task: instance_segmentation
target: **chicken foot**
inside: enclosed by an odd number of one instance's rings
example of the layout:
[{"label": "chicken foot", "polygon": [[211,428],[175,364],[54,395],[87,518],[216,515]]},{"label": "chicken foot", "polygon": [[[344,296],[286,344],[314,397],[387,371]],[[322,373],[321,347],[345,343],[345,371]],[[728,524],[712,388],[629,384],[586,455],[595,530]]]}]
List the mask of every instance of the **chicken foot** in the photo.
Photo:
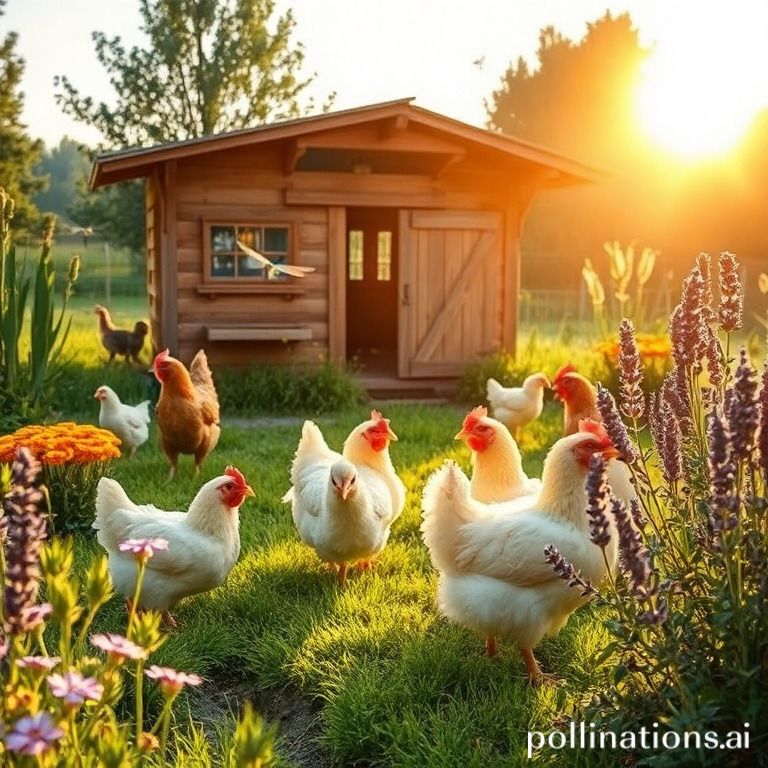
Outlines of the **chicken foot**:
[{"label": "chicken foot", "polygon": [[497,657],[498,653],[498,649],[495,636],[493,635],[487,635],[485,639],[485,653],[489,658],[493,658]]}]

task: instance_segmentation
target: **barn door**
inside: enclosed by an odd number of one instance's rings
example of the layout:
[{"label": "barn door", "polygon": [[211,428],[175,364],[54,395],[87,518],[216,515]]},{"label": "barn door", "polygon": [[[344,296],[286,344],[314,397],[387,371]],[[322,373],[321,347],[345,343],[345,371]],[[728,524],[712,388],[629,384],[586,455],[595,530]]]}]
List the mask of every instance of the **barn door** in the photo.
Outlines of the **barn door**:
[{"label": "barn door", "polygon": [[500,348],[501,339],[501,215],[495,212],[465,211],[400,211],[399,329],[398,368],[400,377],[457,376],[466,364],[481,354]]}]

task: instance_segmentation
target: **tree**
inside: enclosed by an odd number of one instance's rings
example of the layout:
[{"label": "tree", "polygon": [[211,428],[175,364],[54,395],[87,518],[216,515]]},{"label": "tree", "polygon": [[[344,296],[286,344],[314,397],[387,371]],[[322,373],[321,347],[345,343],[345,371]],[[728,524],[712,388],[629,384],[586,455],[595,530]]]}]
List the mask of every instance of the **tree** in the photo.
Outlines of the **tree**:
[{"label": "tree", "polygon": [[[21,121],[23,105],[23,93],[19,90],[25,62],[15,52],[18,35],[10,31],[0,45],[0,186],[5,187],[8,196],[15,200],[14,224],[17,231],[37,228],[40,216],[30,197],[45,185],[45,180],[31,170],[39,160],[42,150],[42,141],[29,138]],[[3,12],[4,2],[0,2],[0,16]]]},{"label": "tree", "polygon": [[36,172],[48,176],[49,185],[47,190],[38,192],[33,201],[40,210],[53,213],[65,218],[70,215],[69,209],[75,202],[83,179],[87,178],[90,168],[90,162],[86,152],[77,141],[64,136],[56,147],[45,151],[40,162],[36,167]]},{"label": "tree", "polygon": [[494,92],[490,104],[486,102],[489,127],[551,146],[587,162],[620,162],[627,147],[638,143],[633,106],[633,86],[640,74],[641,65],[648,52],[640,46],[637,31],[627,13],[614,17],[607,11],[605,16],[587,25],[586,36],[576,45],[551,27],[541,30],[537,55],[539,66],[533,73],[522,59],[508,69],[503,78],[500,89]]},{"label": "tree", "polygon": [[[632,97],[647,51],[640,46],[637,31],[627,13],[614,17],[609,13],[588,25],[585,37],[574,43],[551,26],[540,31],[537,68],[531,69],[522,58],[510,67],[487,103],[488,127],[547,146],[608,173],[600,184],[553,191],[537,200],[527,219],[523,245],[524,252],[537,254],[538,258],[523,261],[522,269],[524,285],[569,288],[578,283],[584,257],[600,258],[604,241],[615,240],[625,243],[635,240],[641,245],[659,245],[640,217],[647,212],[650,197],[642,203],[641,157],[647,148],[637,131]],[[562,265],[555,271],[551,267],[554,260]]]},{"label": "tree", "polygon": [[299,97],[311,81],[297,77],[304,58],[302,45],[291,40],[295,22],[290,10],[270,24],[274,8],[274,0],[140,0],[142,28],[148,39],[148,46],[126,49],[120,37],[109,38],[99,31],[93,34],[97,56],[118,94],[113,106],[81,94],[66,76],[56,77],[57,101],[64,112],[99,129],[107,145],[116,148],[176,141],[256,125],[269,120],[300,115]]}]

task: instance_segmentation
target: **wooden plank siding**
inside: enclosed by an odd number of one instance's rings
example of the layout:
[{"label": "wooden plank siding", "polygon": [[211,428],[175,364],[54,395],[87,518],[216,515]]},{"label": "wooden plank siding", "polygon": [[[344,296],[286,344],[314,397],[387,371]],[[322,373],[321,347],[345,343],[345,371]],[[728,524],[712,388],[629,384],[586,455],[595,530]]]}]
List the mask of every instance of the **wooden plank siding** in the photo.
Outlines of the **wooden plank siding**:
[{"label": "wooden plank siding", "polygon": [[[205,348],[213,365],[242,365],[259,362],[276,363],[317,361],[328,353],[328,292],[329,215],[325,206],[284,206],[285,178],[283,174],[281,151],[265,146],[252,151],[240,150],[196,157],[179,163],[176,183],[177,271],[178,352],[182,360],[189,360],[201,346]],[[201,294],[203,279],[203,224],[208,223],[285,223],[291,227],[291,258],[295,263],[315,267],[316,271],[301,279],[291,279],[287,285],[301,293],[289,295],[259,292],[257,285],[254,292]],[[241,339],[208,341],[206,329],[210,327],[236,329],[259,324],[297,326],[309,332],[312,339],[291,341]],[[280,286],[269,284],[269,290],[279,290]]]},{"label": "wooden plank siding", "polygon": [[[254,362],[281,363],[346,359],[347,207],[392,207],[399,211],[401,274],[411,275],[401,289],[400,302],[411,301],[419,312],[400,314],[399,370],[403,376],[453,375],[479,352],[514,345],[522,216],[532,196],[533,178],[509,178],[509,166],[484,166],[468,155],[435,174],[321,172],[297,170],[303,146],[375,146],[378,128],[348,129],[344,136],[258,144],[181,158],[158,165],[147,181],[147,280],[153,334],[187,363],[204,346],[213,365],[242,365]],[[316,270],[304,278],[285,281],[291,293],[272,283],[250,293],[246,282],[229,293],[205,278],[204,224],[287,224],[292,234],[291,260]],[[391,146],[427,150],[428,137],[408,138],[396,125],[386,139]],[[297,328],[290,342],[251,329],[258,325]],[[481,240],[483,265],[478,274],[470,255]],[[440,152],[460,152],[459,143],[434,141]],[[418,256],[412,269],[401,261]]]}]

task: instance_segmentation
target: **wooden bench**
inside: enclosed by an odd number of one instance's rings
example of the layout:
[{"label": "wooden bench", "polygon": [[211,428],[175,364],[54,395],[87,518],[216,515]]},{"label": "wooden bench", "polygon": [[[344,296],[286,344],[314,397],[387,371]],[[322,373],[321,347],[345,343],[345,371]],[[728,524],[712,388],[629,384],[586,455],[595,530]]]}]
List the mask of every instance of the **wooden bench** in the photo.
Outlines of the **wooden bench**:
[{"label": "wooden bench", "polygon": [[295,324],[239,324],[235,326],[206,326],[206,340],[211,341],[296,341],[311,340],[313,336],[312,329],[306,326]]}]

